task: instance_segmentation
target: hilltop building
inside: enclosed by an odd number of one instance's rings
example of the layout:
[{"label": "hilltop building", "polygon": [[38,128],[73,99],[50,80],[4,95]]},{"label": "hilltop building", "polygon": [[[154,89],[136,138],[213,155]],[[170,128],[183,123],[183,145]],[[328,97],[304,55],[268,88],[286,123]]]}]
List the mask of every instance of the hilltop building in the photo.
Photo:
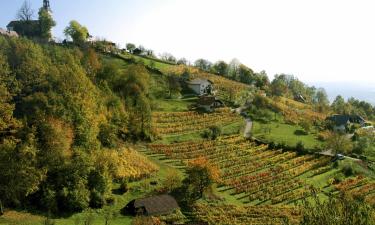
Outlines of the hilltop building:
[{"label": "hilltop building", "polygon": [[[41,32],[40,31],[40,25],[39,20],[15,20],[8,23],[7,28],[8,32],[15,32],[19,35],[21,36],[32,37],[39,37]],[[52,11],[50,7],[50,3],[49,0],[43,0],[43,8],[46,10],[52,15]]]}]

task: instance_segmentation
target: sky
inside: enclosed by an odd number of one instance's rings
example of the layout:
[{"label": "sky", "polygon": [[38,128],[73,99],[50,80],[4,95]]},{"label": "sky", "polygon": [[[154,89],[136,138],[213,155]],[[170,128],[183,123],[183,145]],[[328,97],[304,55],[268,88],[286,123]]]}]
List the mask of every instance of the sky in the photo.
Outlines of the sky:
[{"label": "sky", "polygon": [[[201,57],[210,61],[238,59],[244,64],[256,71],[265,70],[271,78],[275,74],[283,73],[295,75],[304,82],[328,82],[341,81],[366,84],[375,84],[375,1],[371,0],[51,0],[51,5],[57,25],[52,32],[56,38],[64,39],[63,30],[73,18],[86,26],[94,37],[105,38],[123,46],[130,42],[152,49],[158,53],[169,52],[178,58],[185,57],[192,62]],[[0,27],[4,28],[10,20],[15,19],[17,11],[25,0],[0,0]],[[43,0],[29,0],[36,11],[42,4]]]}]

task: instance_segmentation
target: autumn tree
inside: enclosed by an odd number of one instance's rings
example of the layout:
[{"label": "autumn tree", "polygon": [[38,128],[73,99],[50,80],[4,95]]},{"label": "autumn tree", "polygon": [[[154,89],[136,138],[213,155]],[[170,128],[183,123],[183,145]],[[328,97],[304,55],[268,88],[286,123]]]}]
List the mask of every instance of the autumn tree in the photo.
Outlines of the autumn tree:
[{"label": "autumn tree", "polygon": [[182,193],[184,193],[184,197],[183,201],[189,205],[193,202],[203,197],[204,192],[215,182],[219,180],[220,174],[219,169],[208,162],[208,160],[202,157],[194,160],[189,164],[186,171],[187,177],[183,180]]},{"label": "autumn tree", "polygon": [[83,59],[83,64],[85,68],[87,74],[93,82],[96,82],[96,77],[97,73],[101,70],[102,66],[100,59],[96,53],[94,49],[90,48],[85,52]]},{"label": "autumn tree", "polygon": [[169,193],[181,187],[182,183],[182,178],[180,174],[175,170],[174,169],[170,169],[169,171],[168,169],[167,175],[163,181],[162,182],[162,191]]}]

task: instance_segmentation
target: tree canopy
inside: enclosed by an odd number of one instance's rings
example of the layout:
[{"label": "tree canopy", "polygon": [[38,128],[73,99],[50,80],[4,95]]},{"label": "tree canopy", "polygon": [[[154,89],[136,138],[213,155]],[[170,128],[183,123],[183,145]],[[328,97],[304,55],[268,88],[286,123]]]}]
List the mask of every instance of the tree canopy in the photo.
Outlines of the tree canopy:
[{"label": "tree canopy", "polygon": [[69,26],[65,28],[64,33],[64,34],[72,39],[74,43],[78,44],[82,44],[85,43],[89,36],[89,33],[87,28],[76,21],[74,20],[72,20],[69,24]]}]

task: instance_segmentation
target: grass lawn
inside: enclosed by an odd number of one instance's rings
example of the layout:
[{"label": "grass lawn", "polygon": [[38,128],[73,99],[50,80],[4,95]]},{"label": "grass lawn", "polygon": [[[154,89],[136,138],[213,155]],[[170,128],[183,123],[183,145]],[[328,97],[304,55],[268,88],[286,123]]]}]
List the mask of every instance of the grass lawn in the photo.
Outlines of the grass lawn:
[{"label": "grass lawn", "polygon": [[133,58],[139,62],[143,62],[144,64],[148,66],[153,67],[161,71],[165,71],[172,66],[175,66],[167,63],[165,63],[150,59],[135,55],[132,55],[128,53],[124,53],[126,54],[121,54],[122,57],[127,58]]},{"label": "grass lawn", "polygon": [[311,133],[307,135],[296,135],[295,132],[303,129],[296,125],[291,125],[280,122],[275,122],[273,121],[267,124],[256,121],[254,121],[253,126],[253,130],[252,130],[254,137],[264,140],[268,141],[272,141],[278,143],[285,143],[286,145],[294,147],[300,141],[304,142],[305,147],[309,149],[313,149],[317,147],[320,149],[323,142],[319,141],[315,135]]},{"label": "grass lawn", "polygon": [[[165,144],[169,144],[179,142],[192,141],[203,140],[202,133],[204,131],[194,131],[196,132],[185,133],[187,134],[168,135],[164,135],[162,139],[155,142],[156,143]],[[241,132],[243,125],[244,127],[244,121],[239,121],[241,122],[237,122],[225,125],[221,127],[222,129],[222,135],[229,135],[238,134],[240,130]]]},{"label": "grass lawn", "polygon": [[188,111],[188,106],[196,102],[197,98],[195,97],[189,97],[191,98],[173,99],[158,99],[154,100],[153,104],[155,108],[154,111],[174,112],[177,112]]}]

